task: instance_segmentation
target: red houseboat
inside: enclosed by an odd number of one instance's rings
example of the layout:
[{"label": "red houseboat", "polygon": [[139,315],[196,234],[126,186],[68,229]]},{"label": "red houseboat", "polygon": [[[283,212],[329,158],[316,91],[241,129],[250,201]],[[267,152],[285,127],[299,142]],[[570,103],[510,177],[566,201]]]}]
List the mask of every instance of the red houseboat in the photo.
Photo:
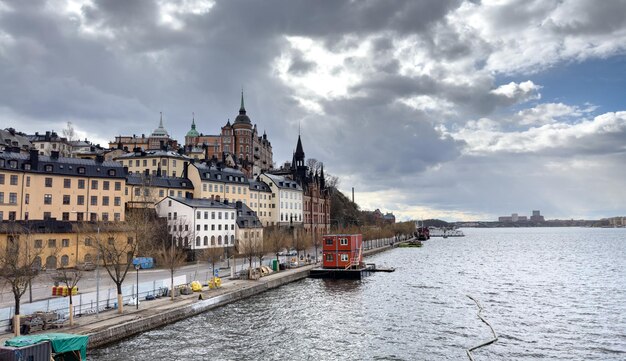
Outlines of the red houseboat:
[{"label": "red houseboat", "polygon": [[323,269],[341,269],[360,268],[363,264],[362,260],[363,256],[362,251],[362,234],[339,234],[335,235],[323,235]]}]

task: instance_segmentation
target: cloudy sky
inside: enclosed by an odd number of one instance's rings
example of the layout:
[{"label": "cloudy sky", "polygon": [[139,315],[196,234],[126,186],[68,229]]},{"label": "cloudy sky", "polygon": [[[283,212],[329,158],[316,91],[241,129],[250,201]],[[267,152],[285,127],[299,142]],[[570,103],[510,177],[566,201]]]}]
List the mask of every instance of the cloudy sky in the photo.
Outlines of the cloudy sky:
[{"label": "cloudy sky", "polygon": [[200,132],[216,135],[223,124],[237,115],[242,86],[249,116],[271,139],[277,165],[291,158],[300,127],[306,155],[323,161],[328,172],[340,177],[340,188],[349,193],[351,186],[356,188],[356,201],[364,208],[394,212],[400,219],[436,217],[449,220],[488,219],[511,213],[527,214],[538,208],[548,218],[596,218],[626,214],[626,1],[613,0],[357,1],[235,1],[187,0],[173,1],[90,0],[0,1],[0,127],[14,127],[25,132],[60,130],[71,120],[81,136],[103,143],[120,134],[149,134],[158,124],[159,112],[163,112],[166,129],[181,142],[190,126],[193,111]]}]

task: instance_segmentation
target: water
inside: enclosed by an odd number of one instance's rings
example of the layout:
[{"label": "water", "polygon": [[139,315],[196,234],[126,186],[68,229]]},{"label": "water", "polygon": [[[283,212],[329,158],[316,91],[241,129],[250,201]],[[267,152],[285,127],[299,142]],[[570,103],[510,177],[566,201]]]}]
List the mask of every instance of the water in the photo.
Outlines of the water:
[{"label": "water", "polygon": [[465,238],[431,239],[421,248],[400,248],[371,257],[366,261],[397,268],[395,273],[377,273],[361,281],[303,280],[130,339],[90,353],[90,360],[355,360],[465,360],[465,349],[491,339],[489,328],[476,317],[478,307],[466,295],[475,297],[484,307],[483,315],[492,325],[500,337],[497,342],[474,352],[475,360],[626,360],[626,229],[540,228],[516,229],[465,229]]}]

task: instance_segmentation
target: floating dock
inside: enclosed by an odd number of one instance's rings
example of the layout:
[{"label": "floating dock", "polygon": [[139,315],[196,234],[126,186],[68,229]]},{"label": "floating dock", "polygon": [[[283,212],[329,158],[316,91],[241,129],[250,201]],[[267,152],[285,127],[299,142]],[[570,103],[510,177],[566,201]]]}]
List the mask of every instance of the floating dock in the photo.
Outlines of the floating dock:
[{"label": "floating dock", "polygon": [[359,280],[375,272],[394,272],[396,268],[386,267],[378,267],[374,264],[367,264],[361,268],[339,269],[323,268],[315,268],[310,270],[309,278],[346,279]]}]

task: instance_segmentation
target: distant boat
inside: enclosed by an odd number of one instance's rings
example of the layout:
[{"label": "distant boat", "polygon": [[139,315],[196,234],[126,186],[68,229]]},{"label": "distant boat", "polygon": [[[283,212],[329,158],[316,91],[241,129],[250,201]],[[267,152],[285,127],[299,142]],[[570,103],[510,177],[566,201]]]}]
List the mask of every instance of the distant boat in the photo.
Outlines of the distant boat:
[{"label": "distant boat", "polygon": [[441,237],[445,238],[452,237],[463,237],[465,236],[461,230],[455,228],[451,229],[435,227],[429,227],[429,232],[431,237]]}]

